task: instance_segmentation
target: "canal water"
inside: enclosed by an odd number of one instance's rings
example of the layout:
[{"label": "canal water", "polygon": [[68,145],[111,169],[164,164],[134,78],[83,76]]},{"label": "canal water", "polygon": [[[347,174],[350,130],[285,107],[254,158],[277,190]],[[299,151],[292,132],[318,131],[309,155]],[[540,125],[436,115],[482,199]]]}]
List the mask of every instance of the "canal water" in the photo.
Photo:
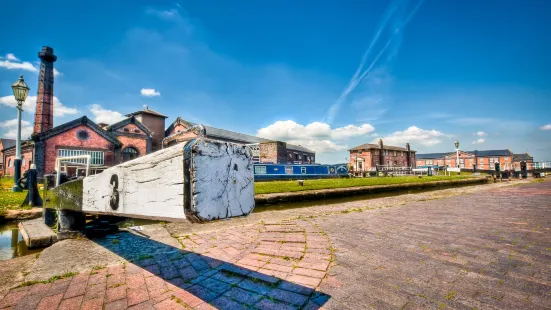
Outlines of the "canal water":
[{"label": "canal water", "polygon": [[20,234],[18,229],[17,222],[8,222],[10,223],[0,224],[0,260],[5,260],[31,254],[38,253],[43,249],[28,249]]}]

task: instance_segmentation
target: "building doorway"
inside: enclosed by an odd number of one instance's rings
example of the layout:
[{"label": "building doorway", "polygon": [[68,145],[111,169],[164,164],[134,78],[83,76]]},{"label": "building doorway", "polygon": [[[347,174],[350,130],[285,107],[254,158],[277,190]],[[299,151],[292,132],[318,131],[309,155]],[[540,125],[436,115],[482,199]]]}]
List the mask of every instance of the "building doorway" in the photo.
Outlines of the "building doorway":
[{"label": "building doorway", "polygon": [[123,158],[123,162],[125,162],[136,158],[140,156],[139,155],[138,150],[133,147],[126,147],[122,152]]}]

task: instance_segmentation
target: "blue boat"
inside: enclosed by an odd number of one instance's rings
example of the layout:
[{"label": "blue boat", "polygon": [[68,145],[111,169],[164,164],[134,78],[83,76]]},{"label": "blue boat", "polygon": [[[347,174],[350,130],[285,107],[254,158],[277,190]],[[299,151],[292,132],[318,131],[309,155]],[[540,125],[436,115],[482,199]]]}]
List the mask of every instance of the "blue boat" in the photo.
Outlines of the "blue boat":
[{"label": "blue boat", "polygon": [[329,165],[311,164],[266,164],[254,163],[254,175],[255,181],[264,180],[284,180],[305,179],[328,178],[335,178],[349,175],[346,164]]}]

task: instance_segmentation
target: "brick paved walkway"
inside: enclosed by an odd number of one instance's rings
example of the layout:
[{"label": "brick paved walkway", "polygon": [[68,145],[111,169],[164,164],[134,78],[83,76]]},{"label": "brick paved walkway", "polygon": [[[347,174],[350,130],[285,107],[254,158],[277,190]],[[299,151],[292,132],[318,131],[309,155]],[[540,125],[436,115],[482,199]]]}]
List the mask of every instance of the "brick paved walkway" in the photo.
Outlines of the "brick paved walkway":
[{"label": "brick paved walkway", "polygon": [[134,255],[139,248],[164,249],[160,254],[139,256],[133,263],[104,267],[99,266],[94,270],[56,281],[25,286],[1,294],[0,309],[158,309],[246,309],[250,308],[263,309],[319,309],[329,297],[316,291],[332,260],[332,255],[328,237],[308,221],[299,220],[274,223],[264,223],[209,233],[193,234],[179,240],[184,250],[178,249],[128,233],[135,239],[123,238],[118,242],[111,242],[109,249],[122,254]]},{"label": "brick paved walkway", "polygon": [[329,272],[321,287],[321,291],[332,297],[323,307],[329,309],[531,309],[551,309],[551,179],[544,182],[489,190],[473,195],[466,195],[422,202],[409,203],[396,207],[344,214],[315,220],[331,238],[332,243],[335,248],[336,264]]}]

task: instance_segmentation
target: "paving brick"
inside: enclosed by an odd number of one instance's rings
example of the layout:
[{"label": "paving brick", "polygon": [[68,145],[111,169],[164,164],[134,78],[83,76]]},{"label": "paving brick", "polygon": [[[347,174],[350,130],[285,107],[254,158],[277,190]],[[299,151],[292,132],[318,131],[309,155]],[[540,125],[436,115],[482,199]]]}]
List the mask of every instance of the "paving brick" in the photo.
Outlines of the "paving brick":
[{"label": "paving brick", "polygon": [[179,270],[180,275],[184,281],[188,281],[195,278],[199,276],[197,272],[193,267],[189,266],[190,267],[187,267],[180,269]]},{"label": "paving brick", "polygon": [[87,300],[83,301],[81,308],[81,310],[102,310],[103,308],[103,299],[97,298],[95,299]]},{"label": "paving brick", "polygon": [[289,273],[290,272],[294,269],[293,268],[292,266],[286,266],[270,263],[262,267],[262,268],[267,269],[274,270],[276,271]]},{"label": "paving brick", "polygon": [[127,308],[129,310],[152,310],[156,308],[154,308],[155,302],[151,300],[148,300],[148,301],[140,303],[141,304],[134,305]]},{"label": "paving brick", "polygon": [[277,288],[297,293],[308,296],[313,293],[314,290],[310,287],[308,287],[298,284],[292,283],[287,281],[283,281],[277,285]]},{"label": "paving brick", "polygon": [[154,309],[163,310],[177,310],[184,309],[186,308],[182,305],[181,305],[176,301],[172,299],[167,299],[163,301],[154,305]]},{"label": "paving brick", "polygon": [[28,290],[28,295],[44,295],[47,293],[51,286],[51,283],[39,283],[30,287],[29,292]]},{"label": "paving brick", "polygon": [[144,276],[140,273],[134,273],[136,274],[127,275],[126,278],[126,283],[128,288],[131,289],[139,288],[145,285],[146,285]]},{"label": "paving brick", "polygon": [[143,268],[143,273],[144,277],[149,277],[160,274],[160,270],[158,266],[155,263],[154,265],[150,265]]},{"label": "paving brick", "polygon": [[165,286],[166,284],[167,289],[171,290],[175,288],[178,288],[185,287],[186,282],[180,277],[172,279],[165,281]]},{"label": "paving brick", "polygon": [[104,310],[115,310],[126,309],[127,307],[127,300],[125,299],[120,299],[115,301],[107,303],[104,308]]},{"label": "paving brick", "polygon": [[62,300],[58,309],[59,310],[76,310],[80,309],[84,296],[78,296],[74,297]]},{"label": "paving brick", "polygon": [[118,273],[120,274],[113,274],[108,277],[107,278],[107,287],[112,287],[117,286],[121,284],[124,284],[126,280],[125,275],[122,273]]},{"label": "paving brick", "polygon": [[87,283],[85,282],[80,282],[73,284],[71,281],[71,284],[67,289],[64,294],[64,299],[71,298],[77,296],[83,295],[86,293]]},{"label": "paving brick", "polygon": [[106,291],[106,285],[104,284],[98,284],[90,286],[86,287],[86,292],[83,299],[87,300],[99,298],[103,299]]},{"label": "paving brick", "polygon": [[35,309],[40,302],[43,296],[44,295],[36,294],[32,295],[26,294],[23,298],[19,300],[17,304],[13,309],[18,310],[20,310]]},{"label": "paving brick", "polygon": [[187,305],[192,306],[190,307],[195,307],[205,302],[205,301],[191,293],[183,290],[181,290],[171,295],[177,298]]},{"label": "paving brick", "polygon": [[267,293],[273,288],[265,283],[258,281],[259,282],[254,282],[250,279],[246,279],[237,284],[238,287],[263,295],[267,294]]},{"label": "paving brick", "polygon": [[132,275],[140,273],[144,272],[143,271],[142,267],[139,266],[131,263],[127,263],[125,269],[126,274],[128,275]]},{"label": "paving brick", "polygon": [[236,274],[228,273],[224,271],[219,271],[218,273],[214,274],[211,278],[231,284],[235,284],[238,283],[244,279],[245,278],[241,276]]},{"label": "paving brick", "polygon": [[128,289],[127,292],[127,298],[128,306],[131,306],[147,301],[149,298],[148,292],[146,288],[142,287],[143,288],[132,289]]},{"label": "paving brick", "polygon": [[203,303],[193,308],[195,310],[209,310],[224,309],[222,308],[217,308],[213,306],[208,303]]},{"label": "paving brick", "polygon": [[162,278],[156,277],[147,277],[146,280],[147,290],[150,291],[161,289],[166,289],[165,279],[164,281]]},{"label": "paving brick", "polygon": [[280,281],[278,278],[268,275],[258,272],[252,272],[247,275],[248,278],[255,279],[272,284],[274,284]]},{"label": "paving brick", "polygon": [[291,282],[309,286],[314,287],[318,286],[320,284],[321,280],[322,279],[317,278],[313,278],[305,276],[294,274],[288,276],[286,280]]},{"label": "paving brick", "polygon": [[125,268],[123,264],[121,264],[117,265],[111,266],[107,268],[107,274],[116,275],[120,274],[124,274],[125,272]]},{"label": "paving brick", "polygon": [[174,261],[172,261],[173,266],[179,269],[182,268],[192,265],[188,262],[188,260],[184,258],[179,259]]},{"label": "paving brick", "polygon": [[42,299],[36,308],[38,310],[44,310],[57,309],[58,306],[62,299],[63,295],[62,293],[54,295],[53,295],[42,298]]},{"label": "paving brick", "polygon": [[93,285],[103,283],[107,282],[106,281],[106,275],[97,273],[99,274],[94,274],[89,277],[88,281],[88,285]]},{"label": "paving brick", "polygon": [[49,289],[47,293],[47,295],[51,296],[52,295],[62,294],[66,291],[69,286],[71,279],[69,278],[65,278],[67,279],[56,280],[58,281],[53,282]]},{"label": "paving brick", "polygon": [[83,272],[85,273],[80,273],[74,276],[71,281],[71,286],[76,284],[78,283],[87,282],[89,278],[90,274],[87,272]]},{"label": "paving brick", "polygon": [[158,289],[160,290],[150,291],[149,292],[149,297],[155,304],[160,302],[170,297],[173,293],[173,291],[166,289]]},{"label": "paving brick", "polygon": [[195,285],[187,289],[188,292],[194,295],[202,300],[206,302],[208,302],[219,296],[220,294],[205,287],[198,284]]},{"label": "paving brick", "polygon": [[225,292],[226,290],[230,288],[230,284],[212,278],[208,278],[198,284],[209,289],[216,292],[221,293]]},{"label": "paving brick", "polygon": [[285,279],[289,273],[277,271],[273,270],[265,269],[261,268],[256,272],[279,279]]},{"label": "paving brick", "polygon": [[272,301],[268,299],[265,298],[260,301],[253,306],[258,309],[277,310],[296,310],[296,307],[292,305],[281,302]]},{"label": "paving brick", "polygon": [[326,260],[313,259],[309,260],[303,260],[297,264],[298,266],[299,267],[308,269],[312,269],[321,271],[325,271],[329,268],[330,261]]},{"label": "paving brick", "polygon": [[126,285],[122,285],[117,287],[107,289],[106,293],[105,298],[106,303],[110,303],[117,300],[121,299],[126,298]]},{"label": "paving brick", "polygon": [[240,303],[234,301],[226,297],[222,296],[219,297],[211,301],[210,304],[219,309],[230,310],[246,310],[250,307],[248,307]]},{"label": "paving brick", "polygon": [[293,270],[293,274],[295,274],[307,276],[309,277],[322,279],[325,276],[325,272],[302,268],[296,268]]},{"label": "paving brick", "polygon": [[194,269],[198,271],[210,268],[210,267],[205,260],[204,260],[198,255],[194,253],[192,253],[185,256],[185,257],[190,263],[193,267]]},{"label": "paving brick", "polygon": [[223,295],[233,300],[235,300],[243,304],[250,305],[252,305],[259,301],[259,300],[263,298],[263,295],[252,292],[238,287],[233,287],[226,291]]},{"label": "paving brick", "polygon": [[278,289],[273,289],[273,290],[269,292],[267,296],[277,299],[277,300],[296,305],[296,306],[300,306],[304,304],[308,300],[307,296],[296,293],[290,291]]},{"label": "paving brick", "polygon": [[238,261],[238,263],[250,266],[257,267],[261,267],[265,265],[267,263],[264,261],[255,260],[249,259],[242,259]]},{"label": "paving brick", "polygon": [[148,259],[143,259],[136,262],[137,265],[141,267],[145,267],[147,266],[154,265],[156,264],[155,260],[151,258],[146,258]]}]

